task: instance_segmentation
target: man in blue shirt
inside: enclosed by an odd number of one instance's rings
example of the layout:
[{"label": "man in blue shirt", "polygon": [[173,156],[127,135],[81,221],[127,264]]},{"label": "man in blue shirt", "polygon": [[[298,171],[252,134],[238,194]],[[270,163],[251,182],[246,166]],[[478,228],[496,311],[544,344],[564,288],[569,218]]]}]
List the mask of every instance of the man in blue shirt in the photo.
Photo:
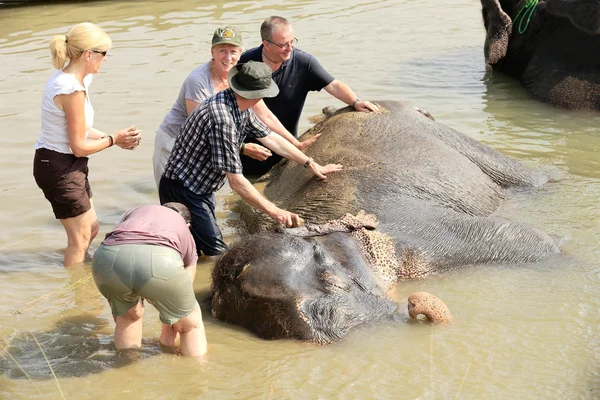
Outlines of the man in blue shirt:
[{"label": "man in blue shirt", "polygon": [[198,252],[210,256],[218,255],[226,249],[221,232],[216,223],[214,192],[221,188],[227,178],[230,186],[244,201],[273,218],[276,222],[290,227],[299,225],[301,221],[298,215],[279,208],[262,196],[243,175],[239,149],[244,150],[242,144],[247,136],[257,139],[260,143],[278,154],[302,165],[323,180],[326,174],[341,170],[342,166],[337,164],[321,166],[315,162],[278,134],[271,132],[265,124],[261,122],[250,108],[263,98],[276,96],[279,90],[271,78],[271,69],[263,63],[251,61],[232,68],[229,73],[229,89],[224,90],[204,101],[189,115],[178,136],[159,185],[159,193],[161,204],[168,202],[179,202],[188,207],[192,215],[191,230]]},{"label": "man in blue shirt", "polygon": [[[260,29],[262,42],[260,46],[249,50],[243,53],[240,59],[240,64],[250,60],[263,62],[270,67],[273,72],[272,77],[280,91],[278,95],[272,98],[264,99],[266,105],[290,133],[298,137],[298,124],[307,95],[309,91],[319,91],[323,89],[344,103],[353,107],[359,111],[367,111],[378,112],[377,106],[368,101],[361,101],[346,84],[336,79],[323,68],[315,57],[295,47],[298,41],[295,37],[291,24],[284,17],[272,16],[263,22]],[[274,155],[263,161],[254,160],[246,156],[242,157],[242,161],[245,174],[264,174],[282,158]]]}]

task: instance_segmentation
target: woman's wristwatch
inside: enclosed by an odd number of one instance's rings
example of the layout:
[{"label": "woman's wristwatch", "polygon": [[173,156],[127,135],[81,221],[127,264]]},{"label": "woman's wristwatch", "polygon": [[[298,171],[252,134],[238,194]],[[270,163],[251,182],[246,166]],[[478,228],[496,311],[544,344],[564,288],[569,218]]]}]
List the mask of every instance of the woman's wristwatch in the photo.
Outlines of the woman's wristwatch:
[{"label": "woman's wristwatch", "polygon": [[307,160],[303,165],[303,167],[306,168],[313,162],[313,159],[310,157],[309,156]]}]

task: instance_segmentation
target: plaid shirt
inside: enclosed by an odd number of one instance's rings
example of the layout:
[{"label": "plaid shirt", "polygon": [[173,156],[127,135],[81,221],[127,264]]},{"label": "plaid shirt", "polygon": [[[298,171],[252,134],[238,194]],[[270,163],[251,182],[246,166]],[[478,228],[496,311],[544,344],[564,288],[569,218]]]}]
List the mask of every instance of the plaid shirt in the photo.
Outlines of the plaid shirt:
[{"label": "plaid shirt", "polygon": [[181,181],[186,188],[199,195],[213,193],[222,187],[226,177],[225,172],[242,174],[242,166],[239,153],[239,147],[247,135],[258,139],[271,133],[267,126],[259,120],[253,111],[249,109],[240,111],[232,89],[226,89],[209,98],[200,104],[188,117],[177,138],[171,155],[168,161],[163,175],[167,178]]}]

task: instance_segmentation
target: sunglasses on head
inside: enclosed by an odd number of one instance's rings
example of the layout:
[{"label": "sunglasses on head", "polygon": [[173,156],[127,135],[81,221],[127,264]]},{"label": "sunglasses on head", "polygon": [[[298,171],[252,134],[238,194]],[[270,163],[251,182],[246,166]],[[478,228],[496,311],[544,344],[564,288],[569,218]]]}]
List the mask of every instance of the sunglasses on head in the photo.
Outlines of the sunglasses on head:
[{"label": "sunglasses on head", "polygon": [[90,51],[94,52],[95,53],[103,55],[101,56],[106,56],[108,51],[102,51],[90,49]]}]

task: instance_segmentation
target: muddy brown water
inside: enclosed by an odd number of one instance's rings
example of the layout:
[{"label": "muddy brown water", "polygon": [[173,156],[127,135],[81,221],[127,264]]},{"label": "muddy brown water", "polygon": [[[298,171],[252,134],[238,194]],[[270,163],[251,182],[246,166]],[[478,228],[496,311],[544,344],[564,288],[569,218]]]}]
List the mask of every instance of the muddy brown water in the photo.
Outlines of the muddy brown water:
[{"label": "muddy brown water", "polygon": [[[513,399],[592,399],[600,397],[598,327],[600,238],[598,199],[600,193],[599,114],[566,112],[532,101],[516,82],[506,77],[486,75],[482,55],[484,34],[478,2],[461,0],[450,3],[428,0],[233,1],[168,1],[110,1],[0,9],[0,294],[0,398],[62,398],[121,399],[208,398],[222,399],[289,398]],[[66,237],[31,175],[33,145],[39,133],[41,94],[52,69],[47,44],[52,34],[63,34],[75,23],[88,20],[100,24],[111,36],[115,44],[90,90],[98,128],[109,132],[135,123],[145,132],[141,146],[133,153],[114,149],[90,157],[90,177],[101,226],[91,251],[127,208],[158,201],[150,164],[154,132],[174,100],[184,78],[195,66],[208,60],[210,37],[216,27],[235,23],[243,32],[246,48],[258,44],[260,21],[275,13],[292,20],[300,48],[312,52],[333,75],[350,85],[362,99],[405,100],[428,110],[436,119],[552,176],[550,182],[538,190],[512,191],[497,215],[536,226],[563,239],[564,257],[535,264],[472,266],[430,279],[399,284],[393,296],[404,308],[409,294],[421,289],[436,294],[448,304],[456,319],[450,327],[433,327],[424,323],[399,320],[361,326],[337,344],[325,347],[287,341],[263,341],[243,330],[204,316],[209,347],[208,358],[200,362],[161,352],[157,345],[159,326],[157,312],[148,306],[144,326],[144,350],[116,356],[111,349],[112,320],[109,309],[89,278],[89,265],[67,270],[60,266]],[[237,198],[226,188],[218,193],[218,213],[228,241],[234,241]],[[311,94],[303,115],[302,128],[309,128],[308,118],[327,105],[342,106],[324,92]],[[195,284],[200,299],[208,294],[210,265],[202,263]],[[35,339],[45,351],[57,377],[55,382]],[[26,378],[11,357],[18,362],[31,379]]]}]

